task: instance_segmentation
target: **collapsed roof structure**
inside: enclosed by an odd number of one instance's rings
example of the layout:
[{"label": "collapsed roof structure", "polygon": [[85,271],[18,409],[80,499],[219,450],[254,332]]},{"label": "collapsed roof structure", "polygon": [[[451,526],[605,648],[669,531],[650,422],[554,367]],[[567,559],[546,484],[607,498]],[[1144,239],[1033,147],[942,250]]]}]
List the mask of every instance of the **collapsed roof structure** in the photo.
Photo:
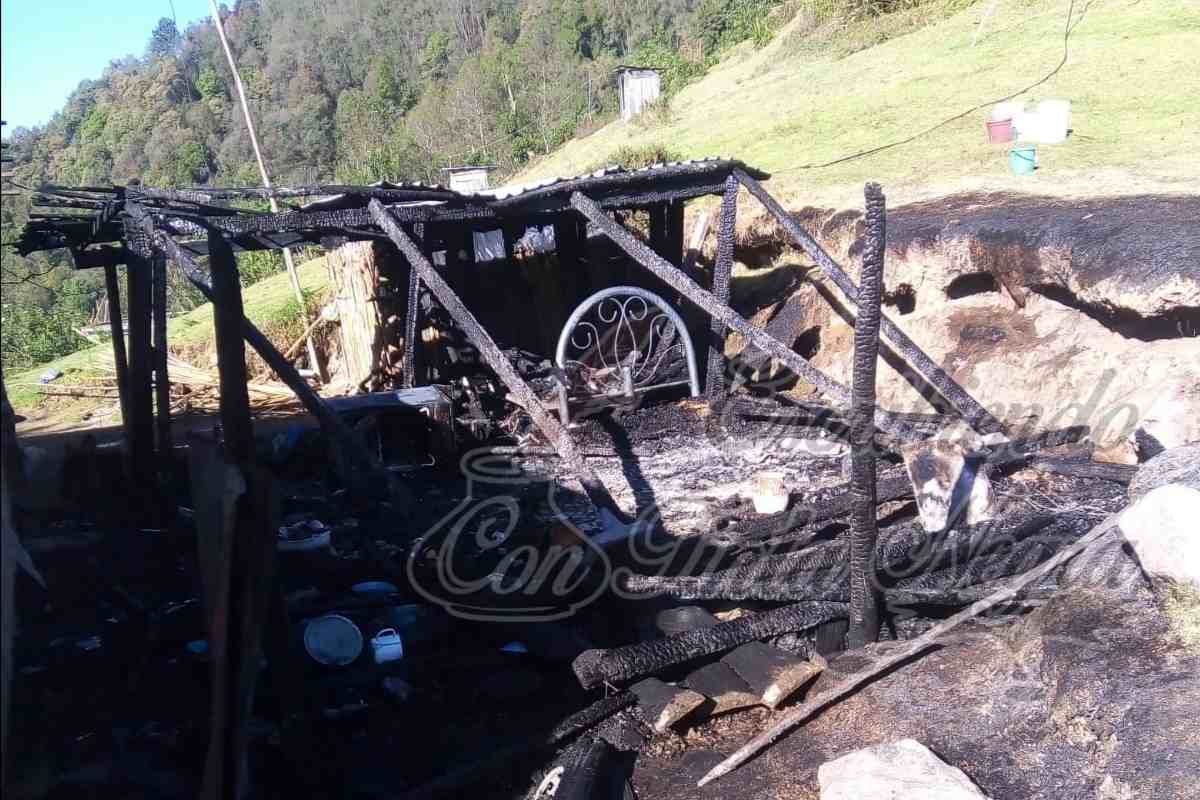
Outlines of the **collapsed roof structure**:
[{"label": "collapsed roof structure", "polygon": [[[349,242],[377,242],[389,258],[377,299],[399,308],[402,388],[397,401],[433,408],[439,401],[427,391],[485,372],[501,384],[507,401],[521,409],[586,493],[602,524],[587,545],[600,550],[654,525],[624,513],[574,437],[582,400],[618,401],[658,392],[726,403],[726,338],[731,330],[811,384],[827,401],[797,408],[820,424],[850,432],[850,482],[828,497],[810,498],[810,516],[798,524],[793,512],[762,516],[724,535],[744,534],[739,546],[786,536],[799,548],[774,564],[789,583],[784,590],[761,583],[757,572],[735,564],[717,578],[631,575],[627,589],[706,599],[732,597],[798,601],[793,605],[683,634],[666,648],[657,642],[583,653],[573,667],[584,688],[645,678],[674,665],[782,633],[848,618],[851,644],[874,642],[880,634],[875,560],[903,562],[940,535],[938,547],[973,552],[990,531],[945,520],[940,533],[908,522],[877,542],[877,505],[912,493],[917,474],[876,479],[877,444],[894,453],[956,424],[969,428],[974,447],[987,449],[1009,441],[1005,427],[880,311],[886,212],[881,190],[869,184],[862,272],[857,283],[762,187],[767,174],[728,158],[661,164],[634,171],[612,167],[581,176],[467,193],[417,183],[259,189],[43,186],[32,200],[38,208],[15,244],[21,253],[66,247],[80,269],[104,269],[131,477],[152,506],[157,474],[171,447],[166,319],[166,266],[171,260],[213,304],[221,401],[219,449],[191,440],[196,475],[223,464],[243,477],[243,492],[230,500],[223,482],[193,480],[194,507],[223,510],[226,516],[197,514],[197,525],[228,526],[207,566],[223,583],[206,583],[229,626],[212,632],[215,666],[227,694],[252,694],[257,636],[273,616],[268,595],[275,539],[267,497],[270,480],[255,465],[245,354],[248,343],[292,390],[341,452],[337,465],[350,489],[380,489],[393,481],[338,413],[244,314],[235,253],[312,244],[331,249]],[[742,189],[760,201],[797,248],[806,252],[855,317],[854,386],[847,387],[821,372],[785,342],[742,316],[730,303],[737,205]],[[881,337],[943,411],[937,414],[903,414],[875,407],[874,370]],[[684,204],[707,195],[721,197],[715,257],[709,266],[687,256]],[[233,784],[243,764],[229,731],[243,730],[248,707],[214,701],[229,728],[214,731],[208,767]],[[988,451],[985,469],[1026,461],[1039,449],[1077,441],[1084,432],[1074,429],[1012,442],[1009,451]],[[818,543],[797,528],[850,513],[848,544]],[[535,386],[519,362],[524,352],[553,357],[556,368],[547,387]],[[601,702],[568,727],[572,733],[635,701],[627,692]],[[850,575],[818,594],[801,579],[847,560]],[[924,602],[958,573],[902,590]],[[272,196],[287,207],[277,214],[247,209],[235,204]],[[1005,524],[1014,531],[1051,524],[1031,511]],[[422,347],[423,332],[430,326],[445,333],[439,349]],[[122,313],[117,267],[126,267],[126,309]],[[952,505],[951,491],[918,502]],[[1082,522],[1072,517],[1066,531],[1078,539]],[[1057,464],[1069,473],[1090,468]],[[128,318],[128,346],[120,324]],[[1023,579],[1030,584],[1052,568]]]}]

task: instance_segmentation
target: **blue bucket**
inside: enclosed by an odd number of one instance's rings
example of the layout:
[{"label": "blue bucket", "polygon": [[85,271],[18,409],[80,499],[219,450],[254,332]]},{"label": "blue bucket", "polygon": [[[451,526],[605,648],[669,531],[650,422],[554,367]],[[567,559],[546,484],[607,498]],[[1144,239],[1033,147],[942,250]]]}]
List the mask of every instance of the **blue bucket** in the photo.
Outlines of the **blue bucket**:
[{"label": "blue bucket", "polygon": [[1009,149],[1009,165],[1013,174],[1018,175],[1023,175],[1032,174],[1037,167],[1037,155],[1035,146],[1024,146]]}]

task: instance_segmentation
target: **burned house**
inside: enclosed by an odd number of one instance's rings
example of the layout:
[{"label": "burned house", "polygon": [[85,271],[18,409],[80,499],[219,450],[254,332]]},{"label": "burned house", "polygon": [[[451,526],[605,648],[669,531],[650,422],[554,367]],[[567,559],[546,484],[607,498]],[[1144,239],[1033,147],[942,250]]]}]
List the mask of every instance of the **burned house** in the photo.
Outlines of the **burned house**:
[{"label": "burned house", "polygon": [[[186,574],[193,670],[179,674],[178,607],[120,584],[110,592],[177,661],[138,660],[147,695],[197,688],[187,714],[173,714],[168,744],[181,772],[213,798],[311,787],[360,796],[517,796],[532,780],[534,797],[591,797],[614,776],[620,790],[640,759],[663,766],[650,739],[742,709],[790,707],[724,763],[704,762],[703,783],[722,776],[820,710],[939,643],[939,638],[992,610],[1020,616],[1021,598],[1052,596],[1064,564],[1106,533],[1098,521],[1118,507],[1135,469],[1092,463],[1084,429],[1011,431],[881,311],[887,215],[880,187],[867,185],[861,271],[856,282],[762,186],[768,175],[732,159],[707,159],[468,191],[412,183],[274,189],[285,210],[259,214],[229,203],[268,195],[259,189],[46,186],[17,246],[24,252],[67,247],[79,269],[104,269],[116,324],[127,315],[130,333],[113,339],[125,429],[130,521],[101,541],[128,560],[152,552],[139,587],[164,563],[173,592]],[[360,271],[371,297],[354,395],[324,398],[243,313],[235,253],[319,244],[344,271]],[[854,318],[854,384],[839,384],[730,304],[736,217],[742,191],[758,200]],[[220,423],[177,442],[171,431],[164,299],[168,262],[213,302],[220,387]],[[246,387],[246,345],[255,350],[319,425],[319,446],[281,469],[264,456]],[[740,390],[727,348],[730,332],[813,387],[812,399],[756,396]],[[940,411],[908,414],[876,406],[874,370],[881,352],[903,362]],[[704,197],[720,197],[713,258],[698,257],[700,235],[685,245],[685,205]],[[392,446],[421,451],[404,464],[389,460],[380,434],[354,420],[394,411],[419,435]],[[1092,501],[1053,509],[1011,473],[1022,469],[1057,476],[1056,490]],[[825,659],[891,640],[896,647],[824,682]],[[824,456],[802,456],[778,443],[807,436],[833,443]],[[759,514],[748,493],[781,493],[784,510]],[[738,456],[739,444],[766,441],[753,461]],[[46,670],[33,660],[18,689]],[[126,268],[125,311],[120,308],[119,264]],[[145,529],[171,532],[147,541]],[[688,527],[674,509],[687,504]]]}]

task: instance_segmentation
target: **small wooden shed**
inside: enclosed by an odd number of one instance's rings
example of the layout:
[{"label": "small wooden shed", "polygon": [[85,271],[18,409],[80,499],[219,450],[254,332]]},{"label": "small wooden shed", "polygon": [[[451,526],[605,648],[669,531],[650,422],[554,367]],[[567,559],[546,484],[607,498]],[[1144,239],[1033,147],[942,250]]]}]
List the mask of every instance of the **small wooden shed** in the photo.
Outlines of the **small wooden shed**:
[{"label": "small wooden shed", "polygon": [[630,66],[619,66],[616,71],[617,76],[621,118],[627,121],[642,112],[646,106],[655,101],[661,95],[661,76],[659,71],[651,68]]},{"label": "small wooden shed", "polygon": [[448,186],[453,191],[465,194],[469,194],[487,189],[489,185],[489,173],[497,168],[491,165],[477,165],[442,168],[448,175]]}]

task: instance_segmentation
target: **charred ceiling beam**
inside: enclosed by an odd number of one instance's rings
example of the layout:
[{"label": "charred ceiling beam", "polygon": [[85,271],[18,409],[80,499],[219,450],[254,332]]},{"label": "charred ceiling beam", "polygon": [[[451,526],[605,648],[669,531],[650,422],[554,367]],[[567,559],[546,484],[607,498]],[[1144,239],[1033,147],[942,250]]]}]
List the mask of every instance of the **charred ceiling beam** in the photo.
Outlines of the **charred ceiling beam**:
[{"label": "charred ceiling beam", "polygon": [[[914,366],[973,427],[983,433],[1004,432],[1006,428],[961,386],[926,354],[897,326],[884,315],[881,319],[881,328],[884,335],[895,347],[898,353]],[[859,289],[841,267],[791,215],[752,177],[742,170],[735,168],[733,174],[762,204],[792,238],[796,245],[806,252],[856,309],[859,304]]]},{"label": "charred ceiling beam", "polygon": [[[580,481],[586,494],[599,511],[606,527],[623,520],[624,516],[597,474],[586,462],[562,423],[546,410],[532,389],[519,375],[488,333],[428,260],[417,245],[403,230],[390,209],[373,199],[370,209],[374,221],[390,238],[435,297],[476,348],[485,362],[506,386],[517,404],[521,405]],[[606,513],[611,519],[604,519]]]}]

